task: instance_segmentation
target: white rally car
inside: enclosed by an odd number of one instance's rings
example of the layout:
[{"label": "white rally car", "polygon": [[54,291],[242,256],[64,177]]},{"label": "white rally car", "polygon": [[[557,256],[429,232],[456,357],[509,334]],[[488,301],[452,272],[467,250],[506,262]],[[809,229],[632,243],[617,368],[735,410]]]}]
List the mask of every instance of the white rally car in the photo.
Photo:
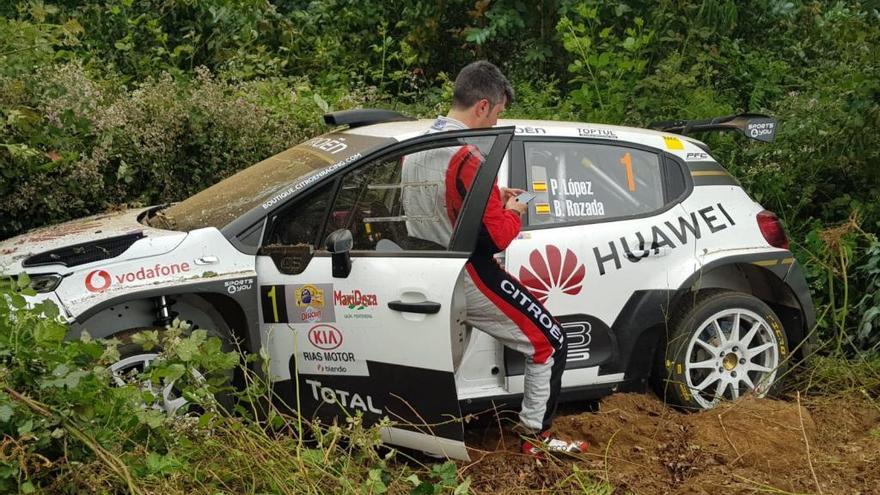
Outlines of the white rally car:
[{"label": "white rally car", "polygon": [[[227,340],[238,338],[248,350],[267,348],[276,393],[305,413],[327,419],[360,411],[368,424],[388,415],[396,424],[383,430],[386,442],[465,459],[461,415],[491,403],[515,403],[522,395],[524,358],[466,324],[461,272],[477,240],[481,216],[493,183],[534,192],[520,235],[498,259],[562,322],[569,341],[563,399],[595,398],[618,390],[644,389],[651,381],[666,400],[681,407],[702,408],[749,393],[765,394],[806,339],[815,317],[805,280],[777,218],[752,200],[703,143],[682,135],[690,132],[735,129],[757,140],[772,141],[776,121],[757,115],[659,124],[660,131],[582,123],[508,120],[494,128],[424,134],[430,123],[379,110],[353,110],[324,116],[337,129],[269,158],[177,204],[101,215],[34,231],[0,243],[0,272],[11,277],[26,271],[40,299],[52,299],[70,319],[72,337],[87,329],[94,337],[127,336],[144,329],[163,328],[179,315]],[[408,183],[400,177],[409,155],[469,144],[480,148],[485,157],[447,247],[413,234],[419,225],[437,221],[446,214],[444,204],[425,205],[442,185],[435,181]],[[142,367],[156,355],[129,346],[117,368]]]}]

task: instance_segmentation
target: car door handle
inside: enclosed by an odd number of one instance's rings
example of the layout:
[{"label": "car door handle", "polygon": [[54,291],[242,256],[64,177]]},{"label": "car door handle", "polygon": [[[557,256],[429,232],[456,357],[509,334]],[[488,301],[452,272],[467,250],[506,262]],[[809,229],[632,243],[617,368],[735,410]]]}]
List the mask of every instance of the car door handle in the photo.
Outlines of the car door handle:
[{"label": "car door handle", "polygon": [[668,247],[649,247],[646,249],[641,249],[638,255],[628,252],[625,253],[625,255],[629,260],[634,261],[647,257],[661,257],[669,255],[671,253],[672,249]]},{"label": "car door handle", "polygon": [[394,301],[388,302],[388,307],[393,310],[397,311],[424,314],[435,314],[439,312],[441,308],[441,304],[436,302],[429,301],[417,302],[405,302],[397,300],[399,301]]},{"label": "car door handle", "polygon": [[665,247],[662,247],[658,248],[651,248],[650,251],[649,256],[651,256],[660,257],[669,255],[671,252],[671,248]]}]

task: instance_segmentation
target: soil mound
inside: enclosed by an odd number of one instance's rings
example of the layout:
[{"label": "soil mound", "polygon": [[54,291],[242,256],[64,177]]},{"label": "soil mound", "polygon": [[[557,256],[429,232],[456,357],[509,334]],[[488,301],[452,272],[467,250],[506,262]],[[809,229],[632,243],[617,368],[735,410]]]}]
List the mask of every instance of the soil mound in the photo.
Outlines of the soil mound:
[{"label": "soil mound", "polygon": [[519,454],[519,438],[504,426],[469,428],[467,438],[475,462],[463,466],[464,474],[471,476],[474,493],[570,492],[583,490],[583,479],[609,481],[621,493],[652,494],[709,494],[766,493],[880,494],[880,408],[863,397],[846,397],[788,401],[748,398],[722,405],[712,410],[689,414],[669,408],[652,394],[615,394],[604,399],[596,412],[561,414],[554,423],[558,435],[590,440],[591,452],[577,457],[537,460]]}]

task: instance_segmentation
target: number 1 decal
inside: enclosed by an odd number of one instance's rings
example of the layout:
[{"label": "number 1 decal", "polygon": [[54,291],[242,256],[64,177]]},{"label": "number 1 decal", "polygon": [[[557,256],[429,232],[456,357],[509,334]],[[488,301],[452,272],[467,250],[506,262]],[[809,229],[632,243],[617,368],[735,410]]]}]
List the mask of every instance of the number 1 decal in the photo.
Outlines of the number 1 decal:
[{"label": "number 1 decal", "polygon": [[272,286],[272,288],[268,291],[267,296],[271,299],[273,315],[274,317],[274,322],[277,323],[280,321],[278,312],[278,308],[276,294],[276,286]]},{"label": "number 1 decal", "polygon": [[626,172],[628,190],[631,192],[636,192],[636,185],[634,179],[634,175],[632,169],[632,161],[631,154],[627,151],[620,160],[621,165],[625,166]]}]

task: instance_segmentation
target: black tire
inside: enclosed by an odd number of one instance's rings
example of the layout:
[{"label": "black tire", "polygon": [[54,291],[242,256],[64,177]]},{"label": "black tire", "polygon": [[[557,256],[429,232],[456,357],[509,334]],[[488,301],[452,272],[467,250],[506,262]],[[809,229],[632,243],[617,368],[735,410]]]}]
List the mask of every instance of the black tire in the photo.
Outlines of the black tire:
[{"label": "black tire", "polygon": [[[787,368],[789,347],[786,332],[777,315],[764,302],[749,294],[727,291],[701,291],[680,306],[670,321],[666,346],[659,349],[654,368],[654,384],[659,395],[669,404],[688,409],[709,409],[719,400],[733,400],[747,393],[763,395],[774,392]],[[739,323],[736,337],[732,332],[735,323]]]}]

